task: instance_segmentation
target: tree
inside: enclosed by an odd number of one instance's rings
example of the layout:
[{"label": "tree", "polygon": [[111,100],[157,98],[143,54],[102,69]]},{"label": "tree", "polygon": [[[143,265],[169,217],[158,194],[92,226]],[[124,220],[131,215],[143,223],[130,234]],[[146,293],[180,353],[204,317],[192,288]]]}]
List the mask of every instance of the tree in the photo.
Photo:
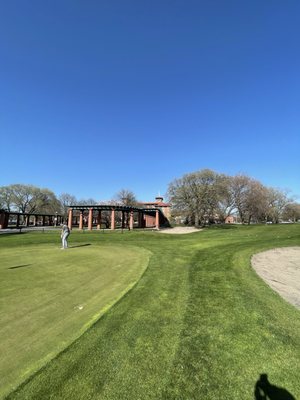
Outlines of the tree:
[{"label": "tree", "polygon": [[244,223],[246,222],[247,214],[248,199],[248,195],[250,188],[250,184],[251,180],[248,176],[242,175],[237,175],[232,177],[230,183],[230,190],[233,199],[234,205],[239,215],[241,222]]},{"label": "tree", "polygon": [[216,220],[217,214],[223,203],[223,208],[225,203],[225,198],[227,194],[225,190],[225,176],[208,169],[206,169],[196,172],[187,174],[182,177],[171,182],[168,189],[168,197],[174,210],[184,215],[189,223],[197,227]]},{"label": "tree", "polygon": [[12,191],[11,191],[9,186],[4,186],[0,188],[0,209],[5,209],[3,210],[11,211],[11,209],[13,206]]},{"label": "tree", "polygon": [[37,209],[36,207],[37,212],[41,212],[47,214],[53,214],[60,213],[61,211],[61,206],[60,201],[59,201],[54,193],[48,189],[40,189],[40,190],[37,201]]},{"label": "tree", "polygon": [[229,176],[206,169],[185,175],[181,179],[175,179],[169,186],[168,195],[175,214],[185,217],[187,222],[196,226],[203,225],[214,222],[224,222],[233,212],[237,212],[242,223],[261,222],[266,221],[271,219],[274,222],[278,222],[286,205],[292,201],[286,197],[285,193],[277,189],[266,187],[256,180],[244,175]]},{"label": "tree", "polygon": [[[109,228],[111,223],[111,212],[109,211],[103,210],[101,213],[101,221],[105,224],[106,228]],[[117,205],[117,201],[115,200],[100,200],[98,204],[101,205]]]},{"label": "tree", "polygon": [[268,209],[268,204],[267,197],[268,193],[267,188],[263,186],[260,182],[252,179],[250,179],[247,193],[246,202],[245,215],[247,219],[249,225],[252,221],[257,222],[261,222],[266,220]]},{"label": "tree", "polygon": [[77,205],[89,206],[90,205],[97,205],[98,203],[95,199],[91,198],[86,198],[88,199],[81,199],[77,201]]},{"label": "tree", "polygon": [[127,206],[137,206],[138,203],[135,195],[133,192],[127,189],[121,189],[116,195],[115,197],[117,202],[122,205]]},{"label": "tree", "polygon": [[30,185],[14,184],[1,188],[0,195],[5,207],[9,211],[15,211],[25,213],[54,213],[60,210],[60,204],[54,193],[48,189],[40,188]]},{"label": "tree", "polygon": [[59,200],[61,204],[62,215],[67,216],[69,207],[72,205],[76,205],[77,204],[77,200],[75,196],[67,193],[63,193],[59,196]]},{"label": "tree", "polygon": [[279,218],[280,210],[275,205],[275,199],[283,201],[281,197],[282,192],[279,192],[272,188],[268,188],[258,181],[245,175],[237,175],[231,178],[231,185],[230,185],[235,207],[238,213],[242,223],[246,223],[250,224],[252,221],[257,222],[264,222],[270,219],[273,220],[275,216],[275,208],[278,212],[277,218]]},{"label": "tree", "polygon": [[285,221],[296,222],[299,220],[300,220],[300,204],[298,203],[293,202],[291,203],[286,205],[283,210],[282,215],[283,220]]},{"label": "tree", "polygon": [[274,223],[279,223],[282,214],[288,205],[292,203],[292,200],[288,198],[287,193],[284,191],[278,189],[272,188],[268,188],[268,219],[272,221]]},{"label": "tree", "polygon": [[224,223],[227,217],[229,217],[233,212],[235,208],[234,198],[233,194],[231,190],[231,179],[233,179],[229,176],[224,175],[220,175],[218,181],[218,194],[219,192],[218,198],[219,196],[217,211],[218,218],[217,218],[219,222]]}]

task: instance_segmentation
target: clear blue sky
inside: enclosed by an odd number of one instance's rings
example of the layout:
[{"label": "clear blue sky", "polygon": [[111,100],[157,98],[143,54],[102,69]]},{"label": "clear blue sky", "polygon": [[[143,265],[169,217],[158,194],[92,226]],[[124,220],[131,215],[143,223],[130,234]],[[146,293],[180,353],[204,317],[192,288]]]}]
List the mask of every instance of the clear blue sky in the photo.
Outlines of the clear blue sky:
[{"label": "clear blue sky", "polygon": [[1,9],[0,16],[0,186],[16,183],[24,183],[49,188],[57,194],[67,192],[81,198],[109,199],[123,187],[134,191],[140,200],[150,201],[159,193],[164,194],[170,182],[184,174],[205,168],[232,175],[243,172],[269,186],[290,189],[293,195],[300,195],[300,111],[300,0],[203,1],[199,0],[87,0],[0,0]]}]

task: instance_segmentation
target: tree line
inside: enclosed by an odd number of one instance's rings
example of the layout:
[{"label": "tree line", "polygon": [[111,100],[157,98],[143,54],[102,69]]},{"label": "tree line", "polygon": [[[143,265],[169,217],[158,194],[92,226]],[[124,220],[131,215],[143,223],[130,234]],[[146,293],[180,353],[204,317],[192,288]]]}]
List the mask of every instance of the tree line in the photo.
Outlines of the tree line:
[{"label": "tree line", "polygon": [[224,223],[227,217],[232,215],[236,215],[241,223],[245,224],[266,222],[278,223],[282,220],[296,222],[300,217],[300,204],[296,203],[292,198],[288,196],[287,192],[279,189],[264,186],[261,182],[250,177],[242,174],[230,176],[208,169],[204,169],[196,172],[186,174],[180,178],[173,181],[169,184],[168,193],[168,197],[172,207],[174,217],[178,216],[186,223],[197,227],[216,222]]},{"label": "tree line", "polygon": [[[167,191],[168,199],[171,204],[173,217],[190,225],[201,226],[213,223],[224,223],[227,217],[234,215],[238,217],[239,221],[244,224],[267,222],[277,223],[283,220],[295,222],[300,219],[300,204],[290,197],[286,191],[271,187],[266,187],[260,182],[246,175],[239,174],[234,176],[218,173],[209,169],[205,169],[186,174],[170,183]],[[46,188],[41,188],[31,185],[13,184],[0,187],[0,209],[25,213],[31,213],[58,214],[66,216],[70,205],[120,204],[130,206],[138,206],[139,204],[134,193],[128,189],[121,189],[110,201],[97,201],[93,198],[77,199],[73,194],[63,193],[57,197],[54,192]]]},{"label": "tree line", "polygon": [[57,214],[67,216],[69,206],[74,205],[85,205],[108,204],[137,205],[138,203],[133,192],[127,189],[122,189],[115,195],[114,199],[105,202],[97,201],[93,198],[81,199],[77,199],[74,195],[67,193],[63,193],[57,197],[54,192],[46,188],[40,188],[32,185],[18,184],[14,184],[0,187],[0,208],[7,211],[34,214]]}]

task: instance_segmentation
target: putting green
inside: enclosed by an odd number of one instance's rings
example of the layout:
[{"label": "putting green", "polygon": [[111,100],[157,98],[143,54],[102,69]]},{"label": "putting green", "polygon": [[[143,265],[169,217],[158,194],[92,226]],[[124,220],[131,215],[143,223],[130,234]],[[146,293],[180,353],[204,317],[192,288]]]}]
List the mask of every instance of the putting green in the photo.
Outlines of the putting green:
[{"label": "putting green", "polygon": [[77,338],[127,292],[140,278],[147,267],[151,252],[134,247],[103,246],[86,244],[63,250],[51,245],[29,245],[12,249],[2,249],[1,254],[0,279],[0,318],[2,322],[0,328],[1,341],[0,348],[0,366],[1,386],[0,397],[17,386]]}]

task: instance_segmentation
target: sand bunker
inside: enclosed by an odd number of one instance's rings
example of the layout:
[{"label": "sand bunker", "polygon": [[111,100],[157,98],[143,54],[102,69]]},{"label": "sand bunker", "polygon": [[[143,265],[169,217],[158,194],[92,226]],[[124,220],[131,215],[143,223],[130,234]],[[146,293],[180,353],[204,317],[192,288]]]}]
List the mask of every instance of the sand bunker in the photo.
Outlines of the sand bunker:
[{"label": "sand bunker", "polygon": [[252,266],[257,273],[268,285],[282,296],[286,300],[295,306],[300,309],[300,247],[290,247],[288,248],[280,248],[274,249],[257,254],[252,257]]},{"label": "sand bunker", "polygon": [[159,230],[160,233],[177,234],[185,234],[197,232],[201,231],[203,229],[198,229],[194,227],[175,227],[173,228],[166,228]]}]

